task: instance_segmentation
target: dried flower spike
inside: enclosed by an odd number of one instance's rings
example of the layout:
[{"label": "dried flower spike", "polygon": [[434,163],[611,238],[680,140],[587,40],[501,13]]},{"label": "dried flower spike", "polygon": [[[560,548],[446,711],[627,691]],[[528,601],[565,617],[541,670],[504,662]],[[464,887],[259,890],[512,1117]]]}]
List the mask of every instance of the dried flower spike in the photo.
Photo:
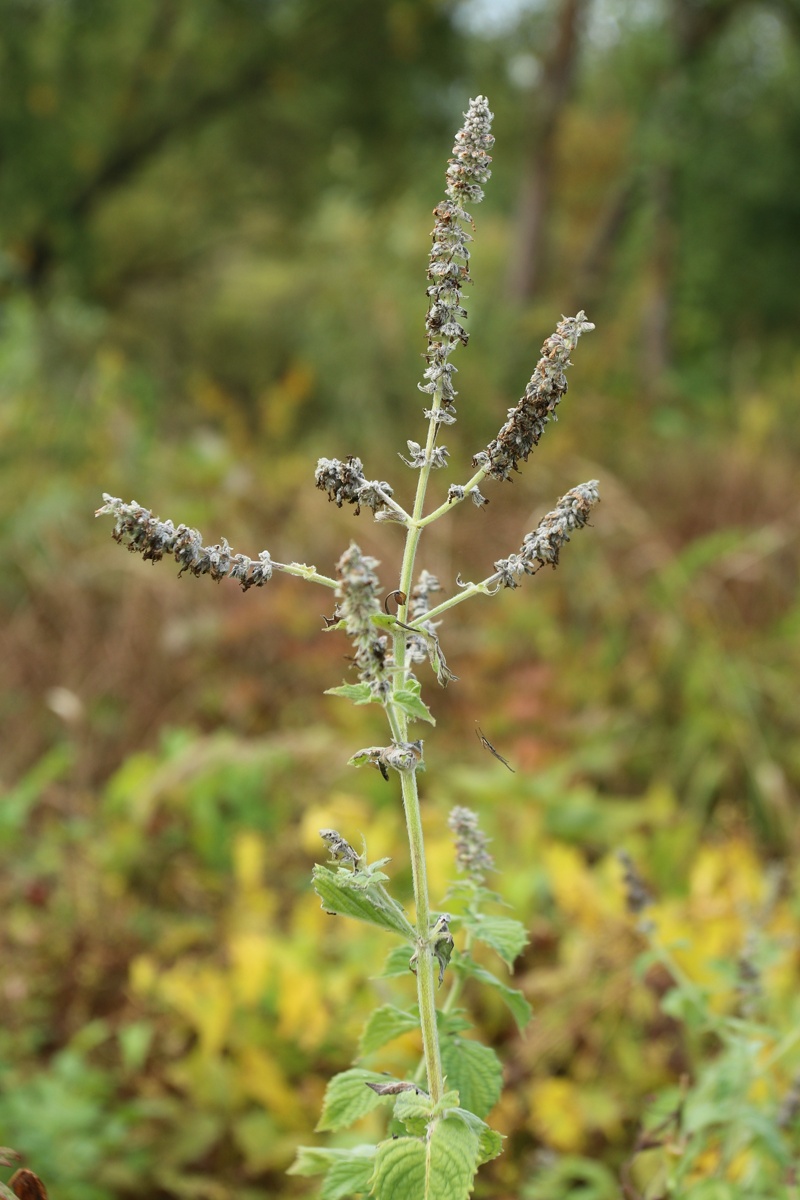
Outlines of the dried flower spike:
[{"label": "dried flower spike", "polygon": [[559,500],[555,509],[545,515],[535,530],[526,535],[519,552],[495,562],[496,578],[503,587],[516,588],[522,576],[535,574],[543,565],[557,566],[561,547],[570,540],[569,532],[586,525],[592,508],[599,500],[598,481],[591,480],[572,489]]},{"label": "dried flower spike", "polygon": [[480,184],[490,179],[490,151],[495,141],[490,131],[493,117],[485,97],[479,96],[470,101],[464,124],[457,134],[447,170],[446,198],[434,209],[435,223],[427,273],[429,306],[426,318],[427,346],[425,357],[428,364],[420,390],[437,397],[432,410],[428,410],[429,418],[439,423],[451,423],[454,418],[452,407],[456,393],[451,379],[456,369],[447,359],[458,344],[466,345],[469,336],[461,323],[467,314],[462,304],[462,287],[470,282],[468,243],[473,239],[465,226],[473,226],[472,218],[464,208],[464,202],[479,203],[484,197]]},{"label": "dried flower spike", "polygon": [[518,471],[520,459],[526,461],[533,447],[537,445],[549,420],[556,420],[555,410],[567,389],[566,370],[570,363],[569,355],[574,349],[581,334],[594,329],[594,325],[587,320],[584,312],[580,311],[575,317],[561,319],[555,331],[544,343],[539,361],[521,399],[515,408],[509,410],[508,419],[488,447],[473,457],[473,465],[484,470],[491,477],[500,480],[509,479],[512,471]]},{"label": "dried flower spike", "polygon": [[458,870],[466,874],[477,884],[482,884],[487,872],[494,869],[494,861],[487,848],[490,841],[479,827],[477,814],[465,806],[456,806],[451,810],[447,824],[455,836],[456,862]]},{"label": "dried flower spike", "polygon": [[262,551],[256,561],[243,554],[233,554],[226,539],[214,546],[205,546],[199,531],[182,524],[175,527],[170,520],[162,521],[152,516],[151,512],[134,502],[127,503],[104,492],[104,504],[96,512],[95,516],[114,515],[115,527],[112,535],[116,541],[127,546],[130,551],[142,554],[143,559],[158,562],[167,554],[172,556],[181,567],[180,574],[187,570],[197,577],[208,574],[215,581],[229,577],[237,580],[245,592],[252,586],[260,587],[272,577],[273,565],[269,552]]}]

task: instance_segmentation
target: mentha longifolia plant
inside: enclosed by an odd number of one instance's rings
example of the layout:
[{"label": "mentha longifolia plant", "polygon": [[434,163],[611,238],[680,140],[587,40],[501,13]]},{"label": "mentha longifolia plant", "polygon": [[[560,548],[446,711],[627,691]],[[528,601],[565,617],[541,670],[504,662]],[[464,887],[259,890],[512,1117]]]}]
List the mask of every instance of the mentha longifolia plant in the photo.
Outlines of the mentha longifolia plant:
[{"label": "mentha longifolia plant", "polygon": [[[450,815],[459,878],[445,898],[453,913],[430,908],[417,778],[424,764],[422,739],[411,735],[410,725],[435,721],[422,697],[416,670],[428,660],[442,686],[453,680],[439,642],[440,617],[469,598],[515,587],[546,565],[555,566],[571,532],[586,525],[599,494],[594,479],[572,488],[507,557],[499,559],[481,582],[461,583],[450,599],[435,600],[442,589],[436,577],[424,569],[414,574],[422,532],[467,500],[482,508],[488,502],[480,489],[487,479],[506,481],[538,443],[567,388],[565,373],[580,335],[593,328],[582,313],[561,320],[545,344],[530,381],[493,440],[472,458],[472,475],[462,484],[451,484],[440,504],[425,512],[430,474],[448,464],[448,450],[440,441],[441,430],[456,421],[453,352],[467,341],[463,288],[468,284],[472,219],[466,207],[482,201],[493,141],[488,103],[482,95],[471,101],[447,168],[445,198],[437,205],[427,274],[426,367],[420,389],[429,399],[425,442],[408,441],[403,461],[417,475],[413,505],[404,508],[387,482],[366,479],[359,458],[318,460],[315,482],[335,504],[371,509],[376,521],[402,526],[406,535],[400,576],[384,603],[375,560],[351,542],[329,577],[302,563],[278,563],[264,550],[254,559],[233,551],[227,541],[208,547],[197,530],[153,517],[147,509],[106,495],[98,514],[115,518],[114,538],[153,562],[172,554],[184,573],[237,580],[244,590],[265,585],[277,570],[332,590],[336,606],[329,629],[343,631],[352,642],[357,680],[328,690],[359,705],[381,705],[388,725],[387,744],[356,749],[349,763],[374,766],[386,778],[400,781],[413,876],[414,915],[390,892],[385,858],[372,862],[336,829],[319,831],[329,859],[313,869],[313,885],[325,910],[379,926],[401,940],[387,959],[386,977],[415,973],[418,1004],[412,1008],[382,1005],[369,1018],[359,1046],[364,1057],[413,1029],[421,1029],[423,1058],[412,1077],[399,1079],[358,1067],[335,1076],[327,1088],[319,1131],[340,1131],[380,1105],[390,1110],[389,1136],[377,1145],[301,1148],[290,1171],[299,1175],[323,1175],[322,1200],[366,1194],[386,1200],[466,1200],[478,1167],[500,1153],[502,1138],[485,1122],[501,1091],[501,1065],[492,1050],[460,1035],[470,1026],[457,1002],[467,977],[498,990],[521,1029],[531,1017],[524,995],[472,959],[474,942],[489,945],[510,968],[527,940],[521,923],[490,913],[499,898],[484,883],[493,862],[474,812],[459,806]],[[443,1001],[436,1006],[446,974],[449,978]]]}]

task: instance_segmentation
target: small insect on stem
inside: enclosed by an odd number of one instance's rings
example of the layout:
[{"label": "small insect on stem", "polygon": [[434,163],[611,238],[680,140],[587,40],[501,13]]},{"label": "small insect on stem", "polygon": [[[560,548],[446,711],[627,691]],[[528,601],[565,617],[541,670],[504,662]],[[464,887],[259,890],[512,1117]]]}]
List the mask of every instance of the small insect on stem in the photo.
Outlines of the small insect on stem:
[{"label": "small insect on stem", "polygon": [[483,746],[486,749],[506,767],[510,772],[515,773],[515,769],[511,767],[509,763],[496,749],[491,743],[476,722],[476,735]]}]

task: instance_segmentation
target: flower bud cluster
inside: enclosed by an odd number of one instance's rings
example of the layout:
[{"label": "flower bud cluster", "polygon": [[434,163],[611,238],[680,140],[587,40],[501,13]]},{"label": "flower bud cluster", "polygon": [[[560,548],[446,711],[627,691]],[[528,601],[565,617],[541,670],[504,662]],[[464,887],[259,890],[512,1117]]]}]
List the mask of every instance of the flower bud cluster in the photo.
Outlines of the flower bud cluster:
[{"label": "flower bud cluster", "polygon": [[463,501],[467,494],[472,501],[478,508],[482,508],[489,503],[488,499],[482,495],[477,486],[473,486],[468,493],[463,485],[453,484],[448,487],[447,500],[449,504]]},{"label": "flower bud cluster", "polygon": [[451,810],[447,824],[455,836],[456,862],[458,870],[465,873],[477,884],[482,884],[487,872],[494,869],[494,861],[487,849],[489,840],[479,827],[477,814],[465,806],[456,806]]},{"label": "flower bud cluster", "polygon": [[196,576],[208,575],[216,581],[226,577],[236,579],[244,591],[254,586],[260,587],[271,578],[273,570],[272,559],[267,551],[260,552],[257,562],[242,553],[234,554],[225,538],[215,546],[204,546],[200,532],[183,524],[176,526],[169,520],[163,521],[153,517],[150,511],[134,502],[128,503],[103,493],[104,504],[94,515],[114,515],[115,527],[112,535],[116,541],[127,546],[130,551],[142,554],[143,559],[158,562],[166,554],[172,556],[181,568],[179,575],[188,570]]},{"label": "flower bud cluster", "polygon": [[470,102],[463,127],[458,131],[447,171],[446,197],[434,210],[435,221],[427,275],[429,282],[427,293],[429,305],[426,321],[428,344],[425,357],[428,364],[420,390],[430,394],[438,394],[444,410],[451,407],[456,395],[452,381],[455,368],[446,360],[457,344],[467,345],[468,335],[461,322],[467,314],[461,303],[463,286],[470,282],[468,244],[472,239],[465,226],[473,221],[464,208],[465,200],[476,204],[484,198],[480,184],[490,179],[490,151],[494,141],[490,131],[492,118],[485,96],[478,96]]},{"label": "flower bud cluster", "polygon": [[392,661],[389,638],[381,634],[371,618],[382,613],[378,597],[380,591],[379,580],[373,569],[378,565],[378,560],[363,554],[357,544],[352,543],[335,565],[339,581],[335,594],[337,601],[337,616],[344,621],[345,630],[351,638],[355,649],[355,659],[361,681],[369,683],[371,690],[380,700],[388,698],[391,686],[389,671]]},{"label": "flower bud cluster", "polygon": [[387,482],[369,481],[364,477],[362,461],[353,455],[344,460],[319,458],[315,472],[316,487],[327,492],[329,500],[335,502],[340,509],[344,502],[355,505],[355,515],[359,515],[362,504],[372,509],[373,513],[386,506],[386,499],[392,497],[393,491]]},{"label": "flower bud cluster", "polygon": [[587,320],[584,312],[580,311],[574,318],[562,318],[555,331],[544,343],[539,361],[521,399],[515,407],[508,410],[508,419],[486,449],[473,456],[473,466],[484,469],[489,476],[498,480],[509,479],[512,471],[518,471],[520,459],[527,461],[530,452],[539,442],[545,427],[550,419],[557,420],[555,410],[567,389],[566,368],[571,365],[569,356],[582,333],[594,329],[594,325]]},{"label": "flower bud cluster", "polygon": [[591,510],[599,500],[598,481],[592,480],[574,487],[558,501],[556,509],[546,514],[534,531],[526,535],[519,552],[494,563],[498,581],[505,587],[516,588],[520,577],[524,574],[532,575],[546,564],[557,565],[561,547],[570,540],[570,532],[587,524]]},{"label": "flower bud cluster", "polygon": [[[423,569],[409,597],[408,618],[411,623],[423,617],[431,608],[430,596],[442,590],[439,580],[435,575]],[[424,663],[428,657],[428,651],[426,639],[416,634],[408,634],[406,645],[410,662],[417,664]],[[435,637],[435,631],[439,624],[438,622],[424,622],[422,628]]]},{"label": "flower bud cluster", "polygon": [[444,446],[433,447],[429,461],[428,459],[426,449],[417,442],[408,438],[407,444],[411,458],[407,460],[401,453],[400,456],[407,466],[417,469],[422,468],[429,464],[432,469],[439,469],[446,465],[449,454],[448,449]]}]

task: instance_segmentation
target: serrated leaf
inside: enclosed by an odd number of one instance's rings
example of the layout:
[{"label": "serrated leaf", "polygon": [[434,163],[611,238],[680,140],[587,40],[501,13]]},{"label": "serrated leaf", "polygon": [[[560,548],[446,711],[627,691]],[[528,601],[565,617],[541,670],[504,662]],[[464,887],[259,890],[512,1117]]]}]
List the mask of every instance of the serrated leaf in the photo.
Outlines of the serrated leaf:
[{"label": "serrated leaf", "polygon": [[461,1009],[454,1009],[447,1012],[441,1010],[437,1010],[437,1024],[440,1037],[459,1033],[473,1028],[472,1024],[465,1016],[465,1010]]},{"label": "serrated leaf", "polygon": [[503,1135],[492,1129],[474,1113],[463,1108],[459,1108],[453,1111],[452,1116],[464,1120],[477,1135],[479,1144],[479,1157],[478,1162],[479,1166],[498,1156],[502,1151]]},{"label": "serrated leaf", "polygon": [[346,684],[325,690],[324,695],[339,696],[349,700],[356,705],[361,705],[375,702],[380,703],[379,699],[372,691],[368,683],[360,683],[356,684]]},{"label": "serrated leaf", "polygon": [[491,947],[503,960],[510,969],[528,942],[528,935],[526,929],[520,922],[508,917],[480,915],[476,916],[467,914],[462,917],[463,926],[471,931],[474,938]]},{"label": "serrated leaf", "polygon": [[414,720],[423,720],[435,726],[436,721],[426,704],[421,700],[421,686],[418,680],[412,679],[405,688],[400,689],[393,694],[393,699],[397,706],[410,718]]},{"label": "serrated leaf", "polygon": [[406,1033],[419,1029],[420,1025],[418,1010],[405,1011],[392,1005],[385,1005],[374,1011],[370,1016],[362,1033],[359,1045],[359,1055],[369,1055],[390,1041]]},{"label": "serrated leaf", "polygon": [[394,1110],[394,1118],[402,1123],[408,1133],[415,1136],[420,1136],[424,1134],[431,1119],[432,1107],[432,1101],[428,1095],[416,1093],[403,1093],[397,1100]]},{"label": "serrated leaf", "polygon": [[401,977],[411,974],[410,962],[412,955],[406,944],[393,947],[387,956],[380,974],[379,978],[394,978]]},{"label": "serrated leaf", "polygon": [[368,1157],[364,1156],[337,1163],[332,1167],[326,1176],[321,1191],[321,1200],[350,1200],[354,1193],[366,1194],[369,1190],[370,1180],[374,1170],[375,1146],[362,1148],[371,1151]]},{"label": "serrated leaf", "polygon": [[349,1148],[340,1149],[301,1146],[297,1148],[295,1159],[286,1173],[291,1175],[310,1176],[326,1173],[333,1166],[345,1160],[360,1159],[373,1160],[376,1152],[376,1146],[365,1144]]},{"label": "serrated leaf", "polygon": [[322,1114],[316,1128],[318,1132],[337,1130],[348,1127],[365,1115],[384,1103],[385,1099],[374,1092],[367,1084],[371,1082],[382,1083],[386,1077],[378,1073],[359,1068],[352,1068],[333,1077],[328,1084],[324,1098]]},{"label": "serrated leaf", "polygon": [[452,966],[457,970],[496,990],[511,1012],[520,1032],[524,1031],[532,1017],[533,1011],[531,1006],[521,991],[510,987],[490,972],[477,964],[469,957],[462,955],[452,961]]},{"label": "serrated leaf", "polygon": [[433,1121],[426,1139],[403,1138],[381,1143],[378,1148],[371,1194],[377,1200],[468,1200],[479,1159],[479,1140],[477,1134],[462,1120],[452,1115]]},{"label": "serrated leaf", "polygon": [[461,1106],[483,1119],[497,1103],[502,1089],[502,1067],[494,1051],[477,1042],[456,1037],[442,1039],[441,1048],[442,1067],[447,1079],[447,1085],[458,1090]]},{"label": "serrated leaf", "polygon": [[344,1200],[356,1193],[367,1193],[369,1186],[369,1181],[374,1169],[374,1161],[377,1147],[373,1145],[360,1145],[346,1149],[327,1149],[312,1147],[299,1147],[294,1161],[287,1171],[289,1175],[310,1176],[324,1173],[326,1177],[322,1185],[321,1200]]},{"label": "serrated leaf", "polygon": [[324,866],[316,865],[312,873],[313,887],[320,899],[323,909],[340,915],[349,916],[397,933],[409,940],[416,938],[415,931],[400,905],[390,899],[381,885],[365,886],[353,883],[347,873],[334,873]]}]

